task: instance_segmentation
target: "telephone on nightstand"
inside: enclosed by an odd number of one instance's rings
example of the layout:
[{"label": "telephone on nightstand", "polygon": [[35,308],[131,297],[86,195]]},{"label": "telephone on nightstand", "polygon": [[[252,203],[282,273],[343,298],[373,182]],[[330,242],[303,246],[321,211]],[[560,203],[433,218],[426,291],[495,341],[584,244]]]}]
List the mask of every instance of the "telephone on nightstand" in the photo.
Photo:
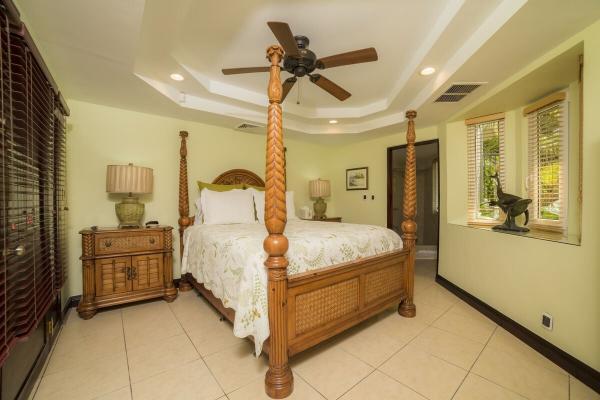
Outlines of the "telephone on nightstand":
[{"label": "telephone on nightstand", "polygon": [[314,214],[313,215],[313,211],[310,207],[306,206],[304,206],[300,208],[300,217],[303,219],[312,219]]}]

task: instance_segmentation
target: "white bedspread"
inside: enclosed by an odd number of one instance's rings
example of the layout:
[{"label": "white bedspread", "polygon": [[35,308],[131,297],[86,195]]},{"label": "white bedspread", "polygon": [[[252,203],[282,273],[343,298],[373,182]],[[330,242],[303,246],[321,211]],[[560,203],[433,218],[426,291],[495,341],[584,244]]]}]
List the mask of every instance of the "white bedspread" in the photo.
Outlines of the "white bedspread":
[{"label": "white bedspread", "polygon": [[[182,273],[190,273],[228,307],[235,310],[234,334],[241,338],[251,335],[255,338],[256,354],[261,353],[263,343],[269,335],[267,296],[267,273],[264,265],[267,255],[263,248],[263,242],[267,234],[265,226],[261,224],[231,224],[229,225],[195,225],[186,229],[184,237],[185,248],[182,263]],[[292,220],[287,223],[285,234],[289,240],[289,249],[286,255],[289,261],[288,274],[296,274],[403,248],[400,236],[391,230],[377,226],[339,223]]]}]

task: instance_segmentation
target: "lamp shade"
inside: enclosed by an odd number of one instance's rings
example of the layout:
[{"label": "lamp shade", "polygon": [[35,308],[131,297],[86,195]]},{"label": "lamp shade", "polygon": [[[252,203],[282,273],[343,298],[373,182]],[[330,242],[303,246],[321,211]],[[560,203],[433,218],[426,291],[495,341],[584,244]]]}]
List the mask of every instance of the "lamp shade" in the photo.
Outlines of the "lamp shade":
[{"label": "lamp shade", "polygon": [[318,180],[313,180],[309,181],[309,193],[312,198],[321,198],[330,196],[330,181],[328,180],[316,179]]},{"label": "lamp shade", "polygon": [[106,182],[106,191],[110,193],[137,193],[141,194],[148,193],[152,193],[153,187],[153,172],[152,168],[130,165],[107,165]]}]

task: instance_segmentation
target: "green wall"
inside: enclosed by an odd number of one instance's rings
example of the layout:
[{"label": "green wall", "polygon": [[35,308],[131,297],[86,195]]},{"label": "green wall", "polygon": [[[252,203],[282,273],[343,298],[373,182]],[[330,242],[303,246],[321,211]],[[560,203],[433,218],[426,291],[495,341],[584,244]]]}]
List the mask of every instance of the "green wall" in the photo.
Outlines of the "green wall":
[{"label": "green wall", "polygon": [[[264,135],[252,134],[209,125],[69,100],[71,115],[68,120],[67,145],[67,176],[69,259],[69,277],[66,296],[81,294],[81,241],[78,231],[91,225],[114,226],[118,224],[114,207],[122,196],[105,193],[106,164],[133,164],[154,168],[154,192],[139,199],[146,204],[144,220],[157,220],[164,224],[177,227],[178,209],[179,130],[189,131],[188,146],[188,172],[191,216],[195,211],[194,203],[198,193],[195,180],[211,181],[219,174],[232,168],[244,168],[256,172],[264,178],[266,144]],[[308,196],[308,181],[324,175],[323,171],[329,169],[328,150],[319,144],[286,138],[288,190],[294,190],[296,207],[313,204]],[[174,257],[174,276],[179,277],[179,257]],[[175,249],[179,248],[178,233],[173,244]]]},{"label": "green wall", "polygon": [[[547,60],[584,40],[584,77],[583,175],[582,238],[579,246],[521,237],[466,227],[460,223],[467,218],[464,206],[466,199],[466,145],[463,120],[439,126],[441,153],[441,191],[442,195],[439,274],[560,348],[600,371],[600,213],[597,206],[600,202],[600,112],[600,21],[559,46],[542,58]],[[526,134],[526,130],[518,129],[520,113],[516,111],[507,114],[507,127],[512,125],[520,135]],[[541,326],[541,316],[544,311],[554,316],[554,330],[548,331]],[[522,188],[516,179],[519,175],[516,170],[506,189],[520,192]],[[515,137],[507,141],[517,142],[523,138]]]}]

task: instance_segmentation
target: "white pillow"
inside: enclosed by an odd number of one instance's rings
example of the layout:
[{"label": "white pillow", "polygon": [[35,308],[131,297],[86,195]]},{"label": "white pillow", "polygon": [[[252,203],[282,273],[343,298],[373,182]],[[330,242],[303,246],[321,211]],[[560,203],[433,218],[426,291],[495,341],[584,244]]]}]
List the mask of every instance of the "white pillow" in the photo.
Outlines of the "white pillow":
[{"label": "white pillow", "polygon": [[[265,192],[252,189],[247,190],[252,192],[254,198],[254,202],[256,209],[256,215],[259,223],[264,223],[265,213]],[[295,213],[294,195],[294,191],[286,191],[286,202],[287,220],[293,220],[298,219]]]},{"label": "white pillow", "polygon": [[286,202],[287,220],[294,220],[298,219],[297,214],[296,216],[295,209],[294,192],[292,191],[287,191],[286,194]]},{"label": "white pillow", "polygon": [[203,223],[202,206],[201,201],[201,197],[198,197],[195,202],[196,210],[194,221],[194,225],[200,225]]},{"label": "white pillow", "polygon": [[252,192],[240,189],[236,189],[223,192],[212,191],[205,188],[201,193],[201,205],[204,224],[223,224],[246,223],[256,223],[254,211]]}]

